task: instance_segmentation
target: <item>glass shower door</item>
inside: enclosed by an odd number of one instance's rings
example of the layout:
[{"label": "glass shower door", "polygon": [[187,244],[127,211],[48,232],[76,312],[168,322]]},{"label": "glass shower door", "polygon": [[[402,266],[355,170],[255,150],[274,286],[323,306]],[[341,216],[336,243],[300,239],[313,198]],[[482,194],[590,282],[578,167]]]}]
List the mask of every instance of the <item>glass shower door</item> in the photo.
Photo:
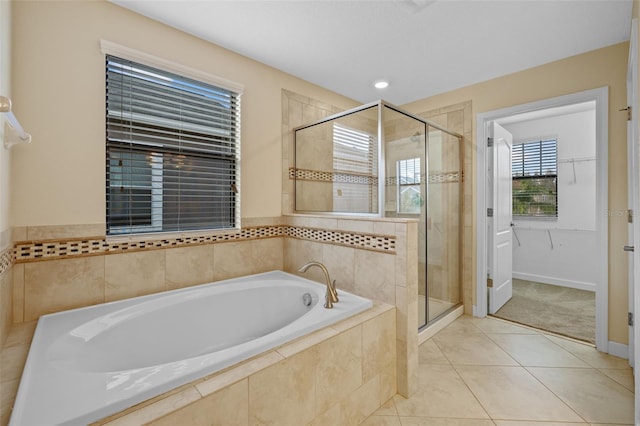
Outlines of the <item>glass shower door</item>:
[{"label": "glass shower door", "polygon": [[428,207],[424,230],[428,249],[426,271],[426,296],[427,324],[442,315],[461,302],[461,229],[461,156],[459,139],[433,127],[429,127],[427,142],[428,174],[427,181]]},{"label": "glass shower door", "polygon": [[426,135],[427,125],[422,121],[396,110],[386,107],[384,111],[383,124],[384,155],[385,161],[385,216],[411,218],[418,220],[419,233],[418,238],[418,283],[419,327],[426,325],[427,315],[426,301],[427,297],[427,241],[425,224],[427,216],[427,186],[425,178],[427,174],[427,166]]}]

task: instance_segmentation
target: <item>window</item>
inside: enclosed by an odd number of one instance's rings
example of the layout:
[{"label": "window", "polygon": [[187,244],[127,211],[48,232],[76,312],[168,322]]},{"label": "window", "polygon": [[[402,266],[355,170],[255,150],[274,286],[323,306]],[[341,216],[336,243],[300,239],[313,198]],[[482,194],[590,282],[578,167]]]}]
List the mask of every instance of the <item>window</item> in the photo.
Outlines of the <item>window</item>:
[{"label": "window", "polygon": [[398,191],[398,213],[413,214],[420,214],[423,201],[421,194],[421,172],[420,157],[415,158],[405,159],[397,161]]},{"label": "window", "polygon": [[238,93],[199,81],[111,55],[106,55],[106,170],[107,235],[235,228],[238,216],[239,146],[240,101]]},{"label": "window", "polygon": [[557,191],[557,139],[549,139],[512,145],[512,172],[513,216],[557,218],[558,214]]},{"label": "window", "polygon": [[377,145],[372,135],[360,130],[350,128],[338,123],[333,123],[333,165],[335,177],[334,182],[333,211],[367,213],[375,210],[377,199],[377,182],[374,178],[377,173]]}]

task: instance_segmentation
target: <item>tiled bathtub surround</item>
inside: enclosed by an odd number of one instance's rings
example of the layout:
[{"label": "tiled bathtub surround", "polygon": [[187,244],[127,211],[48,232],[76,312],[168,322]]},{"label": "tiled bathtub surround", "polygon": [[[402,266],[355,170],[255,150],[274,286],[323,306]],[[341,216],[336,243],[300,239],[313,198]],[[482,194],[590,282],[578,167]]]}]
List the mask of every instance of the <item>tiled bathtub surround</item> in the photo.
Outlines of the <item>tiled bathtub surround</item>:
[{"label": "tiled bathtub surround", "polygon": [[[417,384],[417,321],[416,222],[403,219],[369,219],[317,217],[295,215],[283,217],[246,220],[252,228],[278,229],[281,235],[273,236],[271,232],[245,234],[261,236],[252,239],[163,247],[150,244],[136,250],[98,254],[92,253],[61,256],[43,259],[37,258],[15,262],[2,277],[9,296],[3,300],[10,300],[13,291],[13,306],[1,312],[13,312],[13,323],[32,322],[43,314],[213,281],[277,269],[297,274],[301,265],[310,260],[323,261],[340,288],[392,305],[396,305],[394,360],[397,364],[397,390],[403,395],[410,395]],[[325,282],[314,267],[302,276]],[[78,235],[69,231],[68,240],[84,240]],[[55,239],[55,232],[36,230]]]}]

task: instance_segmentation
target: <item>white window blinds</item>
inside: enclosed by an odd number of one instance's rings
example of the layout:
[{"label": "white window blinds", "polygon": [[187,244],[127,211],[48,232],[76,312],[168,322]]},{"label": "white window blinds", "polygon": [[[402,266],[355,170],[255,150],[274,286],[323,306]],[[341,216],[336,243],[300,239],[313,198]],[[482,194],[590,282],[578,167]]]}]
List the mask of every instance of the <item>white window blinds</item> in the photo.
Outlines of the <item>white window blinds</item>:
[{"label": "white window blinds", "polygon": [[237,93],[202,82],[114,56],[106,55],[106,124],[107,174],[106,179],[107,235],[232,228],[236,226],[239,203],[237,191],[239,178],[240,97]]},{"label": "white window blinds", "polygon": [[558,214],[557,167],[557,141],[555,138],[516,144],[512,146],[512,211],[514,216],[556,218]]}]

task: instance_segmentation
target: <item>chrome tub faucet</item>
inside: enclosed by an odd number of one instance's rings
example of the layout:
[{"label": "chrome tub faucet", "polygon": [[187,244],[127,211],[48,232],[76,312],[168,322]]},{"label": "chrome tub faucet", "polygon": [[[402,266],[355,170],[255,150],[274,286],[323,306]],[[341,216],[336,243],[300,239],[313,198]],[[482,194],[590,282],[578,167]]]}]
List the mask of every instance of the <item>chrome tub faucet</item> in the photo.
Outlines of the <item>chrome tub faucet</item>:
[{"label": "chrome tub faucet", "polygon": [[320,268],[323,272],[325,276],[326,284],[326,301],[324,307],[328,309],[333,308],[333,303],[337,303],[339,301],[337,293],[335,286],[335,279],[332,283],[328,270],[322,263],[315,261],[311,261],[300,267],[299,272],[304,273],[312,266],[316,266]]}]

